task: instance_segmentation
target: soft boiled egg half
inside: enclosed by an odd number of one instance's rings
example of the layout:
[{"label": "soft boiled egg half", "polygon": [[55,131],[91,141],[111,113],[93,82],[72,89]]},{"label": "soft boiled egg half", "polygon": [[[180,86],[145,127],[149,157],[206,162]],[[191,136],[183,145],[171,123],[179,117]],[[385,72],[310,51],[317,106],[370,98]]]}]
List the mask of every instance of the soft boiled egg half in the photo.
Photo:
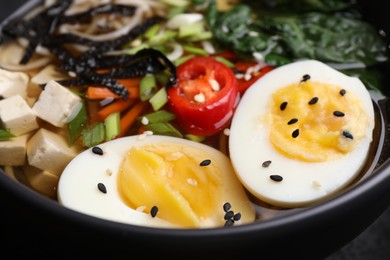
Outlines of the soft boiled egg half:
[{"label": "soft boiled egg half", "polygon": [[229,149],[231,161],[236,172],[243,184],[251,193],[264,202],[283,207],[300,207],[329,198],[344,188],[356,178],[365,163],[373,137],[374,121],[374,108],[369,92],[358,78],[347,76],[325,64],[315,60],[303,60],[279,67],[271,71],[254,83],[242,97],[232,120],[229,139]]},{"label": "soft boiled egg half", "polygon": [[58,199],[60,204],[77,211],[97,217],[113,221],[137,225],[166,228],[193,228],[220,227],[252,222],[255,218],[255,210],[234,172],[229,159],[226,155],[210,146],[181,138],[143,134],[115,139],[84,151],[73,159],[67,166],[60,177],[58,188]]}]

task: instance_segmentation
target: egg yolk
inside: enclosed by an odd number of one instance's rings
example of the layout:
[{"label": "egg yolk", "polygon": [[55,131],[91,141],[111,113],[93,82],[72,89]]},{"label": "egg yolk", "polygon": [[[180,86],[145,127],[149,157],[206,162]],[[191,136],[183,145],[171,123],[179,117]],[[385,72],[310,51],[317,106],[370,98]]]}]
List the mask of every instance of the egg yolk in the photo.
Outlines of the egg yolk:
[{"label": "egg yolk", "polygon": [[271,102],[270,125],[269,139],[276,149],[289,157],[305,161],[319,162],[333,160],[353,150],[356,145],[366,136],[366,129],[369,125],[369,119],[360,101],[353,93],[346,91],[339,86],[318,82],[311,80],[308,80],[289,85],[280,89],[274,94]]},{"label": "egg yolk", "polygon": [[157,213],[158,217],[183,227],[199,227],[202,220],[212,214],[216,210],[218,201],[220,200],[221,181],[217,166],[213,162],[204,166],[199,164],[203,161],[209,159],[206,153],[191,147],[185,147],[172,143],[160,143],[131,148],[124,159],[120,168],[118,179],[118,183],[119,191],[123,199],[128,206],[134,209],[144,209],[145,212],[150,212],[153,206],[157,207],[158,211]]}]

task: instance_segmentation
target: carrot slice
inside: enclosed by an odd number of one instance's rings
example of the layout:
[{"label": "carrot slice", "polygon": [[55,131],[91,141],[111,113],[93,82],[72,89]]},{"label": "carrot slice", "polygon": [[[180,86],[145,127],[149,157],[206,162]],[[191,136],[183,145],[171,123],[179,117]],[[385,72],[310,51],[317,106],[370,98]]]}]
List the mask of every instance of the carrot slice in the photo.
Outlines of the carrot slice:
[{"label": "carrot slice", "polygon": [[131,107],[121,119],[120,126],[121,124],[121,130],[119,135],[122,136],[124,136],[131,127],[132,127],[138,116],[140,116],[142,112],[146,109],[148,103],[143,101],[138,101],[135,105]]},{"label": "carrot slice", "polygon": [[98,116],[101,120],[103,120],[109,116],[111,114],[117,112],[121,112],[125,110],[135,103],[137,99],[129,99],[125,100],[121,99],[118,99],[114,101],[106,106],[102,108],[97,112]]},{"label": "carrot slice", "polygon": [[[109,88],[101,86],[89,86],[87,89],[87,98],[91,100],[96,100],[108,98],[113,98],[117,99],[120,97],[109,89]],[[128,99],[129,98],[138,98],[139,96],[139,90],[140,78],[127,78],[123,79],[117,79],[118,83],[119,83],[123,86],[128,89],[129,95]]]}]

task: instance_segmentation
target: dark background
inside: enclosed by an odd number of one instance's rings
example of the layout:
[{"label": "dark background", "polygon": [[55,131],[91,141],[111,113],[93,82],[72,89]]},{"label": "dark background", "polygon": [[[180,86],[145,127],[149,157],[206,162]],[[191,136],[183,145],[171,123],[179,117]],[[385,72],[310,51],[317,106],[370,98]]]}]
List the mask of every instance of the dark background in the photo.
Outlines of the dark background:
[{"label": "dark background", "polygon": [[[349,259],[358,260],[390,260],[390,207],[370,226],[362,233],[347,245],[324,260],[351,260]],[[20,6],[27,1],[21,0],[0,0],[0,21],[3,21],[6,17]],[[43,252],[36,248],[37,257],[41,257]],[[34,253],[33,249],[30,253]],[[355,217],[359,219],[359,216]]]}]

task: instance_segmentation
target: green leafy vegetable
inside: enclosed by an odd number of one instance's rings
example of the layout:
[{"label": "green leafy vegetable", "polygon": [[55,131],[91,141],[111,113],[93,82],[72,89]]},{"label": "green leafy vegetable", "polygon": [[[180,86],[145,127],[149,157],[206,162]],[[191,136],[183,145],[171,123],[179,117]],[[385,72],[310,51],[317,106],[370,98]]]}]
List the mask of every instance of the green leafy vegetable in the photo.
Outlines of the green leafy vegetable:
[{"label": "green leafy vegetable", "polygon": [[67,124],[68,136],[68,141],[69,145],[71,145],[80,137],[83,130],[86,126],[87,124],[87,120],[88,116],[86,111],[85,104],[83,103],[81,108],[76,117]]},{"label": "green leafy vegetable", "polygon": [[14,135],[6,130],[5,129],[1,129],[0,127],[0,141],[5,141],[11,139],[13,136],[14,138]]},{"label": "green leafy vegetable", "polygon": [[105,139],[105,127],[103,122],[99,122],[92,126],[83,130],[82,133],[83,141],[83,145],[86,147],[91,147],[100,143],[104,141]]}]

